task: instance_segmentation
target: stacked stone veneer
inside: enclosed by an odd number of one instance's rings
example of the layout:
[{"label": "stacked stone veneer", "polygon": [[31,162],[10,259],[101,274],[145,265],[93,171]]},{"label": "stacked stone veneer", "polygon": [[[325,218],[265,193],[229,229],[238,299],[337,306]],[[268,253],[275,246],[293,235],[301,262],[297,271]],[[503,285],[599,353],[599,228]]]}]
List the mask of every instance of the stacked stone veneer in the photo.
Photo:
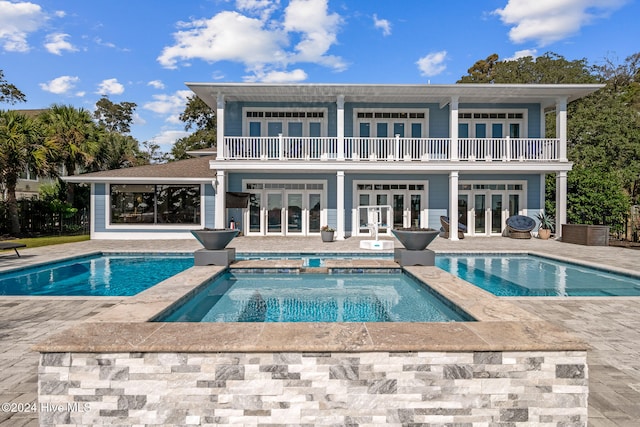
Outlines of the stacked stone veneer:
[{"label": "stacked stone veneer", "polygon": [[42,425],[93,424],[146,425],[152,424],[283,425],[379,425],[433,424],[466,426],[497,425],[586,425],[588,385],[585,351],[530,351],[526,352],[406,352],[314,353],[42,353],[39,374],[40,421]]}]

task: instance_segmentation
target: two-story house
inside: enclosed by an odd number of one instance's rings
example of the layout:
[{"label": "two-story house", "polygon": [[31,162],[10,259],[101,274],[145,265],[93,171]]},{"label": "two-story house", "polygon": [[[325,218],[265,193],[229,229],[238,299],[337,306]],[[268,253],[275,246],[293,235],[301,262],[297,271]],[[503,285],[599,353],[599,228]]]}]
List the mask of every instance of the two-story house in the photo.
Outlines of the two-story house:
[{"label": "two-story house", "polygon": [[[463,223],[469,236],[501,235],[508,217],[517,213],[533,217],[544,208],[545,175],[556,174],[556,224],[566,223],[567,173],[573,165],[567,159],[567,103],[598,90],[602,85],[531,85],[471,84],[439,85],[187,83],[188,87],[216,111],[218,127],[215,155],[172,163],[70,177],[68,181],[92,183],[92,238],[186,238],[190,229],[206,227],[225,228],[232,222],[246,235],[304,236],[318,234],[323,224],[336,228],[337,238],[370,235],[374,223],[383,234],[394,227],[414,226],[440,228],[439,216],[448,216],[452,229]],[[556,121],[554,138],[545,138],[545,114],[555,112]]]}]

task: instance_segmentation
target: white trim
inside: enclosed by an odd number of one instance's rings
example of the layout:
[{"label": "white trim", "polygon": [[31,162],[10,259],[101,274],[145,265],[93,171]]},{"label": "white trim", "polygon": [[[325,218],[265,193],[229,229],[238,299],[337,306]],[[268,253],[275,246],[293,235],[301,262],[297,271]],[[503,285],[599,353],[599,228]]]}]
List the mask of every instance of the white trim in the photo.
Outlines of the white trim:
[{"label": "white trim", "polygon": [[129,231],[113,232],[100,232],[94,233],[91,237],[92,240],[176,240],[195,239],[190,231],[194,229],[193,225],[192,227],[183,231],[169,232],[164,233],[152,232],[155,230],[149,230],[149,232],[133,232]]},{"label": "white trim", "polygon": [[[291,235],[297,236],[314,235],[320,235],[320,232],[307,232],[308,228],[307,216],[308,216],[307,196],[312,193],[319,193],[321,198],[320,223],[320,227],[327,224],[328,218],[328,180],[316,179],[298,179],[294,182],[301,184],[322,184],[323,189],[306,189],[265,188],[259,189],[247,189],[247,184],[257,183],[262,184],[288,184],[292,183],[292,179],[264,179],[246,178],[241,180],[242,186],[242,191],[250,193],[260,193],[260,232],[249,232],[250,222],[250,212],[249,208],[242,208],[242,230],[245,236],[255,236],[278,235],[284,236]],[[283,196],[282,218],[283,216],[282,229],[281,233],[268,233],[264,220],[265,214],[263,206],[266,202],[267,193],[275,193],[282,192]],[[303,211],[303,231],[300,233],[291,233],[287,232],[285,198],[287,194],[293,192],[303,193]]]},{"label": "white trim", "polygon": [[[413,123],[421,123],[421,134],[420,138],[427,138],[429,135],[429,108],[408,108],[389,106],[390,107],[370,108],[353,108],[353,125],[352,134],[356,137],[361,137],[360,132],[360,123],[366,122],[371,123],[370,133],[369,137],[374,138],[378,137],[376,123],[387,123],[391,125],[402,122],[405,126],[405,138],[411,138],[410,125]],[[358,113],[392,113],[424,113],[425,118],[378,118],[374,117],[370,118],[358,118]],[[390,128],[386,137],[391,139],[395,136],[392,128]]]},{"label": "white trim", "polygon": [[[487,125],[487,135],[486,138],[504,138],[510,133],[509,125],[512,123],[516,123],[521,124],[520,134],[519,138],[528,138],[528,109],[510,109],[502,107],[500,108],[460,108],[458,111],[459,114],[466,113],[475,114],[473,113],[486,114],[494,113],[499,114],[523,114],[523,119],[495,118],[458,118],[458,124],[467,123],[469,126],[469,133],[468,138],[475,138],[475,123],[483,123]],[[503,135],[498,137],[488,134],[491,130],[491,125],[495,123],[499,123],[503,125]]]},{"label": "white trim", "polygon": [[573,163],[543,162],[469,162],[431,161],[427,163],[421,162],[350,162],[328,159],[321,162],[310,162],[291,160],[286,162],[278,161],[273,162],[263,161],[243,161],[229,162],[212,160],[210,164],[212,169],[234,172],[248,171],[253,172],[299,172],[312,173],[335,172],[341,170],[355,172],[364,172],[380,174],[401,172],[402,173],[435,173],[439,174],[452,171],[494,174],[503,172],[514,173],[526,172],[533,173],[568,171],[572,168]]},{"label": "white trim", "polygon": [[[105,230],[139,230],[148,228],[150,233],[154,230],[192,230],[196,228],[203,228],[205,223],[205,191],[204,184],[200,184],[200,223],[184,224],[167,224],[145,223],[121,223],[111,224],[111,184],[119,185],[125,183],[105,183],[105,205],[104,209],[105,221]],[[91,236],[103,234],[111,234],[111,233],[95,232],[95,215],[91,223]],[[94,190],[94,183],[92,183],[91,194],[91,212],[95,212]],[[127,232],[127,235],[134,236],[140,233]],[[151,185],[161,185],[158,183],[147,183]],[[182,183],[171,183],[175,185]],[[112,233],[116,236],[119,233]],[[142,232],[143,235],[148,232]],[[135,236],[130,239],[136,239]]]},{"label": "white trim", "polygon": [[[94,239],[96,234],[95,227],[96,198],[95,187],[95,183],[91,183],[90,190],[90,208],[89,213],[91,217],[90,220],[90,239]],[[110,199],[108,191],[105,195],[107,201]],[[105,217],[105,226],[107,222],[108,218]],[[105,185],[105,189],[109,186]],[[105,205],[109,205],[106,202]]]},{"label": "white trim", "polygon": [[[328,108],[322,107],[267,107],[261,106],[259,107],[242,107],[242,131],[244,136],[251,136],[249,122],[261,122],[261,136],[268,136],[268,123],[273,122],[280,122],[283,124],[282,133],[283,136],[288,136],[288,128],[285,124],[292,123],[302,123],[308,125],[303,127],[303,137],[309,137],[309,128],[308,124],[314,122],[321,122],[321,133],[320,137],[326,137],[328,134]],[[247,117],[248,111],[255,112],[322,112],[324,117]]]},{"label": "white trim", "polygon": [[[391,195],[400,193],[404,194],[415,193],[421,194],[420,227],[427,227],[429,216],[429,179],[405,180],[387,180],[377,179],[375,180],[354,180],[352,183],[352,215],[351,236],[369,236],[369,233],[360,233],[359,214],[358,210],[359,202],[359,197],[361,193],[389,192]],[[424,190],[395,189],[383,190],[358,190],[358,185],[368,185],[373,185],[377,184],[388,185],[424,185]],[[387,230],[386,235],[391,235],[390,226]],[[392,204],[392,200],[388,200],[389,204]]]},{"label": "white trim", "polygon": [[[485,227],[485,233],[475,234],[474,223],[475,217],[474,213],[475,197],[476,194],[502,194],[503,202],[509,194],[520,194],[519,210],[519,214],[527,216],[528,212],[528,206],[527,201],[528,189],[527,180],[491,179],[493,180],[459,180],[458,186],[467,185],[473,186],[470,190],[458,190],[458,196],[463,195],[468,195],[467,230],[469,235],[481,236],[488,235],[498,235],[498,233],[492,233],[488,222]],[[504,190],[478,189],[474,189],[473,185],[506,185]],[[508,198],[507,203],[503,203],[501,219],[501,229],[509,214]],[[521,185],[523,190],[508,190],[507,185]],[[489,200],[485,200],[485,213],[490,210]],[[456,208],[457,206],[457,197],[456,199]]]}]

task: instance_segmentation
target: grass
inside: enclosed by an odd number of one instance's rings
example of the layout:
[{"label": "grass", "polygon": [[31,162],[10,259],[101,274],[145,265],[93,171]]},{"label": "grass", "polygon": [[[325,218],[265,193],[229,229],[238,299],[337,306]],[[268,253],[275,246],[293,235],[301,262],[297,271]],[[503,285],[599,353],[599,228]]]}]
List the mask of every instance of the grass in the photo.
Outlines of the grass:
[{"label": "grass", "polygon": [[21,243],[26,244],[28,248],[33,248],[43,246],[53,245],[65,243],[70,243],[84,241],[91,239],[89,235],[75,235],[73,236],[52,236],[31,238],[27,238],[12,240],[12,242]]}]

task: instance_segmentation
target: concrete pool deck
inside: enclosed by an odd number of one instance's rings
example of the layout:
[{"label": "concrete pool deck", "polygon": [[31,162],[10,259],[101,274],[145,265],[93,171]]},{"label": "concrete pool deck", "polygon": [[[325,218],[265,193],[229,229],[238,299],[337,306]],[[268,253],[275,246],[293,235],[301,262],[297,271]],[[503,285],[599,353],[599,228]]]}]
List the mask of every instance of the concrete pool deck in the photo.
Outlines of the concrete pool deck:
[{"label": "concrete pool deck", "polygon": [[[640,337],[640,298],[523,298],[509,299],[510,302],[550,322],[569,329],[592,346],[588,353],[590,394],[589,399],[589,426],[636,425],[640,415]],[[40,341],[51,332],[61,330],[109,309],[121,299],[117,298],[49,297],[0,297],[0,401],[28,403],[36,400],[38,353],[31,350],[31,346]],[[549,241],[496,238],[468,238],[458,242],[438,239],[429,247],[439,252],[508,251],[536,252],[589,263],[609,266],[622,271],[638,272],[638,251],[609,247],[586,247]],[[99,251],[136,252],[191,252],[201,246],[195,241],[146,241],[142,242],[104,241],[93,241],[42,248],[24,249],[20,259],[10,252],[0,252],[0,270],[34,264]],[[322,244],[318,238],[241,238],[234,239],[231,245],[241,252],[361,252],[358,239]],[[37,413],[0,413],[0,425],[37,425]]]}]

